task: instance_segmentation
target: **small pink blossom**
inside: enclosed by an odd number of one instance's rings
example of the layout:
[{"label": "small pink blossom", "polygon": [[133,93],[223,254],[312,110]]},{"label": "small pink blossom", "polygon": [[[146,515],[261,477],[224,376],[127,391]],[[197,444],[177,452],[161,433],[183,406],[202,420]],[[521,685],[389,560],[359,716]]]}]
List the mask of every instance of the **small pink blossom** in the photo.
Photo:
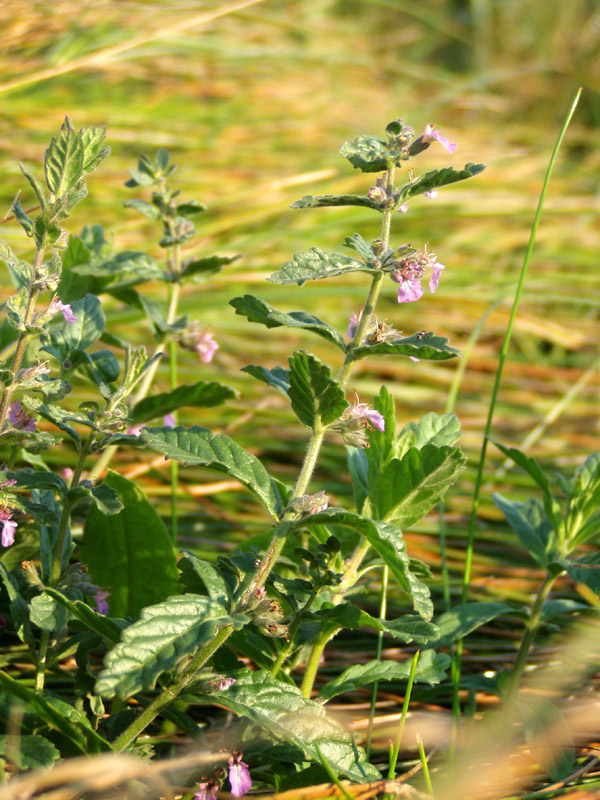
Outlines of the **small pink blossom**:
[{"label": "small pink blossom", "polygon": [[10,423],[15,427],[21,430],[28,431],[36,431],[36,426],[35,419],[31,416],[23,408],[19,400],[16,400],[10,405],[8,418]]},{"label": "small pink blossom", "polygon": [[409,302],[414,302],[418,300],[422,297],[424,290],[418,278],[413,280],[405,280],[400,284],[398,292],[398,303]]},{"label": "small pink blossom", "polygon": [[213,338],[209,331],[205,331],[194,344],[194,348],[202,362],[206,364],[210,363],[212,361],[214,354],[219,347],[218,343]]},{"label": "small pink blossom", "polygon": [[216,687],[217,691],[225,691],[236,683],[236,679],[232,678],[222,677],[218,682]]},{"label": "small pink blossom", "polygon": [[65,481],[70,483],[73,477],[74,473],[72,469],[68,467],[64,467],[62,471],[62,476]]},{"label": "small pink blossom", "polygon": [[403,202],[398,208],[398,212],[402,213],[406,213],[407,212],[409,207],[407,202]]},{"label": "small pink blossom", "polygon": [[145,427],[145,423],[141,423],[131,426],[127,429],[127,433],[128,435],[132,435],[138,437],[140,436],[140,432],[143,427]]},{"label": "small pink blossom", "polygon": [[374,427],[383,432],[385,429],[385,421],[381,413],[372,408],[366,403],[361,403],[357,402],[352,406],[350,410],[353,417],[364,419],[369,425]]},{"label": "small pink blossom", "polygon": [[173,413],[168,413],[170,414],[165,415],[163,419],[163,422],[164,426],[169,427],[175,427],[177,423],[175,417]]},{"label": "small pink blossom", "polygon": [[111,593],[101,589],[99,589],[94,593],[93,598],[96,606],[96,610],[98,614],[105,615],[108,613],[109,609],[108,603],[106,601]]},{"label": "small pink blossom", "polygon": [[423,193],[425,198],[431,199],[435,199],[438,195],[438,190],[436,189],[432,189],[434,190],[427,191]]},{"label": "small pink blossom", "polygon": [[428,123],[421,138],[422,142],[430,142],[437,141],[447,152],[452,153],[456,150],[456,143],[450,143],[450,141],[436,130],[434,125]]},{"label": "small pink blossom", "polygon": [[427,251],[427,244],[421,253],[414,253],[400,260],[390,272],[390,276],[393,281],[399,284],[398,297],[398,303],[414,302],[420,299],[424,293],[422,282],[428,272],[430,273],[429,280],[429,288],[432,293],[437,289],[441,272],[445,268],[443,264],[437,262],[435,254]]},{"label": "small pink blossom", "polygon": [[218,785],[215,781],[210,780],[208,781],[198,783],[198,790],[194,796],[194,800],[216,800]]},{"label": "small pink blossom", "polygon": [[351,316],[348,325],[346,334],[349,339],[353,339],[359,322],[361,317],[354,312]]},{"label": "small pink blossom", "polygon": [[65,304],[56,296],[52,301],[49,309],[51,314],[62,312],[64,318],[69,324],[74,322],[78,319],[73,315],[71,307],[69,304]]},{"label": "small pink blossom", "polygon": [[3,547],[10,547],[14,542],[17,523],[12,518],[13,511],[7,508],[2,508],[0,511],[0,523],[2,524],[1,537],[1,543]]},{"label": "small pink blossom", "polygon": [[232,794],[236,797],[240,797],[248,792],[252,785],[252,781],[249,770],[248,765],[241,761],[243,755],[234,751],[229,759],[229,767],[228,776]]}]

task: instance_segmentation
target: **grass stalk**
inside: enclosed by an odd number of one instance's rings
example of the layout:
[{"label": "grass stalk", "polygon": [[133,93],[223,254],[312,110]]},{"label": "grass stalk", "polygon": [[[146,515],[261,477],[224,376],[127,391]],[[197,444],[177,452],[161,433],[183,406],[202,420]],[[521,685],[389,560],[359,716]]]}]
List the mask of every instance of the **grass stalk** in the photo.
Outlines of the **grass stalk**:
[{"label": "grass stalk", "polygon": [[[367,760],[370,756],[371,740],[372,736],[378,688],[378,681],[375,681],[372,686],[370,710],[366,744],[365,747]],[[379,614],[380,619],[385,619],[387,612],[387,596],[389,577],[389,569],[387,564],[383,566],[382,577],[382,583]],[[379,631],[377,636],[376,651],[376,660],[380,662],[383,648],[383,632]]]}]

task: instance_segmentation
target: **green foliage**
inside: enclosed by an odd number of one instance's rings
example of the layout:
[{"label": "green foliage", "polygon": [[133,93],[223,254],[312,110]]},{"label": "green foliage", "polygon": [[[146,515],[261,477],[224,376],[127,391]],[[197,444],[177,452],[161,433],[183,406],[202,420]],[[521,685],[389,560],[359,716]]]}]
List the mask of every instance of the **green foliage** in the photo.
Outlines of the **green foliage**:
[{"label": "green foliage", "polygon": [[479,174],[485,169],[485,165],[481,164],[467,163],[463,169],[458,171],[453,168],[449,167],[425,173],[410,181],[400,189],[398,203],[405,202],[411,198],[447,185],[457,182],[462,181]]},{"label": "green foliage", "polygon": [[141,423],[165,415],[185,406],[198,407],[211,407],[219,405],[227,400],[236,398],[238,394],[235,390],[220,383],[212,381],[200,381],[192,385],[181,385],[171,392],[161,393],[145,398],[135,405],[131,412],[130,416],[134,423]]},{"label": "green foliage", "polygon": [[120,498],[120,508],[107,519],[105,508],[95,507],[91,509],[85,525],[82,546],[82,557],[88,568],[92,579],[98,586],[111,586],[110,608],[113,615],[137,617],[143,608],[178,592],[176,561],[169,535],[155,508],[146,497],[142,489],[130,480],[111,471],[103,484]]},{"label": "green foliage", "polygon": [[459,605],[441,615],[436,621],[440,634],[439,638],[429,643],[427,647],[441,648],[461,639],[480,626],[503,614],[515,614],[514,609],[506,604],[494,602],[472,602]]},{"label": "green foliage", "polygon": [[347,351],[344,339],[340,333],[314,315],[301,311],[287,313],[278,310],[256,297],[247,294],[242,297],[236,297],[229,301],[239,315],[247,317],[249,321],[263,324],[268,328],[276,328],[282,326],[310,330],[325,339],[337,345],[343,352]]},{"label": "green foliage", "polygon": [[351,734],[329,716],[321,704],[304,698],[296,687],[273,678],[263,670],[255,672],[247,669],[233,671],[228,675],[236,680],[235,684],[225,691],[207,698],[260,726],[278,738],[296,745],[304,754],[306,759],[319,761],[317,746],[338,774],[360,782],[379,779],[380,773],[366,761],[364,751],[353,742]]},{"label": "green foliage", "polygon": [[312,247],[309,251],[296,253],[291,261],[285,262],[279,271],[272,274],[269,278],[271,282],[285,285],[290,284],[302,285],[309,280],[316,280],[356,272],[365,272],[369,271],[363,263],[343,254],[325,252],[320,247]]},{"label": "green foliage", "polygon": [[331,377],[331,370],[314,356],[303,351],[295,352],[289,360],[290,365],[289,376],[289,395],[293,409],[298,418],[305,426],[313,428],[316,424],[327,425],[336,420],[349,405],[341,388]]},{"label": "green foliage", "polygon": [[403,355],[424,360],[445,360],[459,356],[461,352],[447,344],[448,340],[444,337],[429,333],[417,333],[407,337],[400,337],[395,340],[364,344],[352,349],[353,356],[357,358],[371,357],[379,355]]},{"label": "green foliage", "polygon": [[380,211],[383,205],[372,200],[367,196],[353,195],[320,195],[316,196],[310,195],[305,195],[300,199],[291,204],[290,208],[306,208],[329,207],[357,206],[369,208]]},{"label": "green foliage", "polygon": [[0,735],[0,756],[15,758],[15,765],[21,770],[49,768],[60,757],[60,753],[52,742],[40,735]]},{"label": "green foliage", "polygon": [[165,672],[174,668],[186,656],[213,639],[218,630],[226,626],[242,627],[246,620],[240,615],[233,618],[224,614],[223,606],[205,597],[189,594],[169,598],[162,603],[147,606],[142,610],[141,618],[123,631],[121,641],[105,657],[105,668],[100,674],[96,683],[96,693],[104,698],[118,697],[125,698],[145,689],[153,688],[158,677]]}]

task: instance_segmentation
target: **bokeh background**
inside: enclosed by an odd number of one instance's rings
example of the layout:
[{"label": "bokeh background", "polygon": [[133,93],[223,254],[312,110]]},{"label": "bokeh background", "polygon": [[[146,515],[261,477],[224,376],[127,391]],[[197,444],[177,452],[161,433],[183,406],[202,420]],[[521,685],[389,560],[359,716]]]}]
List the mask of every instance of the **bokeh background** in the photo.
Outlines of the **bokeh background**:
[{"label": "bokeh background", "polygon": [[[140,248],[162,257],[152,225],[121,204],[135,194],[123,184],[139,153],[166,146],[179,166],[176,176],[186,195],[208,204],[194,251],[243,255],[208,284],[186,291],[182,309],[211,328],[221,347],[209,368],[182,351],[181,382],[215,378],[241,389],[241,399],[217,410],[183,410],[181,420],[231,432],[273,467],[279,477],[293,479],[307,434],[295,425],[284,400],[239,371],[247,363],[282,364],[294,348],[304,347],[329,360],[338,358],[318,339],[282,329],[269,331],[237,317],[226,301],[249,290],[284,310],[307,309],[345,330],[349,316],[360,307],[365,288],[357,278],[281,288],[264,280],[296,251],[315,245],[338,250],[345,236],[357,231],[369,240],[378,235],[379,215],[362,209],[291,210],[288,205],[303,194],[364,192],[371,182],[337,155],[339,144],[362,133],[381,134],[386,123],[400,116],[418,132],[430,121],[459,146],[452,156],[433,146],[415,164],[418,170],[483,161],[488,169],[475,179],[442,190],[436,200],[417,199],[396,223],[394,242],[427,243],[446,267],[438,292],[411,306],[398,306],[391,282],[381,302],[381,315],[408,334],[424,328],[446,336],[467,354],[461,361],[415,363],[399,359],[360,362],[353,382],[362,400],[368,400],[385,380],[396,398],[399,420],[417,419],[427,411],[443,412],[457,368],[463,370],[456,401],[471,467],[448,501],[446,520],[452,578],[459,580],[473,477],[498,355],[548,159],[578,86],[584,91],[553,177],[505,372],[493,433],[500,441],[519,444],[535,433],[527,451],[566,473],[598,447],[598,357],[600,294],[598,290],[600,130],[600,6],[592,0],[268,0],[243,2],[62,0],[49,3],[8,1],[1,4],[0,53],[0,199],[5,216],[18,189],[25,207],[31,199],[19,173],[18,160],[41,171],[42,152],[67,113],[77,127],[105,123],[113,154],[89,180],[89,194],[68,223],[74,233],[86,223],[102,223],[118,249]],[[181,471],[181,543],[212,555],[264,530],[265,518],[247,493],[222,491],[213,474],[190,469]],[[499,457],[490,447],[474,574],[475,593],[521,599],[537,576],[519,567],[523,559],[489,499],[490,489],[527,497],[528,482],[517,470],[498,475]],[[332,441],[325,447],[317,479],[340,503],[349,493],[342,448]],[[137,476],[165,511],[169,488],[166,468],[136,462],[140,455],[122,453],[117,467]],[[408,535],[412,553],[439,567],[439,522],[433,517]],[[150,342],[150,334],[130,310],[107,300],[109,322],[136,343]],[[25,258],[29,243],[10,221],[1,233]],[[158,387],[168,386],[164,370]]]}]

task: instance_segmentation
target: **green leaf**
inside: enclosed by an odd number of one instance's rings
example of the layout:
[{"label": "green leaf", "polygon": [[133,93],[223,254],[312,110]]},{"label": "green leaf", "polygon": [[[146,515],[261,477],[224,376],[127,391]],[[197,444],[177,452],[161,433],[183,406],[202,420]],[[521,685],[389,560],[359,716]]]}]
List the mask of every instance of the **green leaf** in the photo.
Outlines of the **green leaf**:
[{"label": "green leaf", "polygon": [[366,242],[360,234],[356,233],[350,236],[345,238],[344,245],[349,248],[354,250],[359,253],[364,260],[366,264],[371,264],[375,258],[375,254],[370,244]]},{"label": "green leaf", "polygon": [[41,182],[32,174],[26,171],[22,163],[19,163],[20,170],[23,175],[28,181],[36,196],[37,200],[41,207],[42,211],[45,211],[47,207],[47,203],[45,190]]},{"label": "green leaf", "polygon": [[83,170],[84,174],[88,174],[95,170],[104,159],[111,153],[111,147],[104,147],[106,135],[106,130],[104,126],[90,126],[81,131],[81,138],[84,152],[83,159]]},{"label": "green leaf", "polygon": [[595,534],[599,528],[598,508],[600,504],[600,453],[596,453],[589,456],[584,463],[577,468],[569,488],[569,500],[566,524],[571,547],[581,544]]},{"label": "green leaf", "polygon": [[39,735],[13,734],[11,735],[0,735],[0,756],[15,758],[17,767],[22,770],[47,768],[60,758],[60,753],[53,743]]},{"label": "green leaf", "polygon": [[214,255],[209,257],[190,259],[185,262],[179,280],[185,280],[192,278],[197,282],[204,281],[221,271],[223,267],[236,261],[242,256],[237,254],[232,256],[222,256]]},{"label": "green leaf", "polygon": [[108,278],[112,281],[118,280],[120,285],[131,285],[152,280],[161,280],[164,272],[149,254],[143,252],[126,250],[107,259],[95,259],[89,262],[73,267],[73,271],[82,276],[90,276],[102,278]]},{"label": "green leaf", "polygon": [[86,625],[87,628],[97,633],[111,643],[115,644],[119,642],[122,630],[128,625],[122,620],[117,621],[95,611],[81,600],[72,600],[58,591],[49,587],[45,589],[45,593],[52,597],[56,602],[61,604],[70,614],[70,615]]},{"label": "green leaf", "polygon": [[29,645],[34,652],[37,645],[31,628],[28,605],[20,594],[16,579],[9,573],[7,568],[4,563],[0,562],[0,578],[7,592],[9,599],[9,609],[11,618],[17,634],[20,640]]},{"label": "green leaf", "polygon": [[249,294],[231,299],[228,303],[235,308],[236,314],[247,317],[248,321],[263,324],[268,328],[286,327],[310,330],[325,339],[337,345],[345,353],[346,347],[343,336],[333,328],[312,314],[301,311],[286,313],[276,309],[264,301]]},{"label": "green leaf", "polygon": [[155,206],[147,202],[140,199],[129,199],[125,201],[122,206],[132,208],[153,221],[157,221],[161,219],[162,215],[159,209]]},{"label": "green leaf", "polygon": [[0,258],[7,266],[17,286],[22,287],[28,287],[32,279],[32,269],[27,263],[20,260],[16,255],[12,249],[4,240],[0,239]]},{"label": "green leaf", "polygon": [[65,357],[74,350],[85,350],[97,341],[104,330],[105,324],[105,317],[100,300],[94,294],[87,294],[84,298],[73,303],[71,307],[73,314],[76,318],[75,322],[70,323],[65,320],[59,328],[51,330],[50,339],[52,346]]},{"label": "green leaf", "polygon": [[435,620],[440,632],[439,639],[429,642],[426,646],[430,648],[438,649],[446,646],[464,637],[477,628],[503,614],[514,614],[515,610],[507,604],[494,602],[473,602],[460,605],[445,613]]},{"label": "green leaf", "polygon": [[391,523],[369,519],[339,508],[330,508],[315,514],[305,517],[297,523],[296,527],[311,527],[316,524],[338,525],[358,531],[384,560],[404,590],[413,601],[413,607],[426,621],[433,617],[433,608],[428,587],[413,573],[401,530]]},{"label": "green leaf", "polygon": [[27,309],[29,294],[28,288],[24,285],[13,295],[6,301],[7,320],[12,327],[21,332],[25,331],[25,327],[24,323]]},{"label": "green leaf", "polygon": [[84,147],[81,135],[68,127],[63,127],[59,134],[51,140],[50,144],[45,153],[45,160],[44,164],[46,180],[49,189],[57,198],[64,195],[77,184],[83,175],[84,155]]},{"label": "green leaf", "polygon": [[97,508],[103,515],[108,516],[119,513],[123,508],[123,503],[115,489],[109,486],[105,481],[99,484],[91,487],[81,484],[69,490],[68,497],[69,501],[75,506],[82,500],[90,498]]},{"label": "green leaf", "polygon": [[177,215],[178,215],[187,219],[195,217],[207,210],[207,206],[204,204],[196,200],[190,200],[188,201],[183,201],[177,205]]},{"label": "green leaf", "polygon": [[[372,661],[366,664],[357,664],[345,670],[338,676],[326,684],[319,692],[319,700],[327,701],[336,696],[379,681],[403,681],[408,679],[411,669],[411,661],[407,660],[403,662],[391,661]],[[440,684],[446,677],[446,671],[450,663],[450,657],[445,654],[438,654],[431,650],[427,650],[420,655],[414,680],[432,685]]]},{"label": "green leaf", "polygon": [[556,532],[560,532],[563,526],[561,511],[560,505],[552,493],[551,484],[537,461],[533,458],[527,456],[515,447],[507,447],[491,439],[491,440],[502,453],[513,461],[530,475],[542,491],[544,508],[547,516]]},{"label": "green leaf", "polygon": [[448,345],[448,339],[430,332],[423,334],[419,333],[406,337],[401,337],[396,340],[362,345],[352,350],[353,355],[358,359],[371,356],[400,355],[415,357],[421,360],[444,360],[460,356],[460,351]]},{"label": "green leaf", "polygon": [[290,383],[289,382],[289,371],[278,365],[270,370],[264,367],[256,365],[248,365],[240,370],[251,375],[257,379],[278,390],[287,397],[289,392]]},{"label": "green leaf", "polygon": [[[34,232],[34,224],[32,220],[24,210],[18,198],[13,201],[12,210],[15,216],[16,221],[20,224],[28,237],[32,237]],[[42,212],[41,216],[42,220],[47,220],[47,212]]]},{"label": "green leaf", "polygon": [[163,672],[173,669],[182,658],[194,652],[197,648],[214,638],[219,629],[231,625],[241,626],[242,622],[224,615],[222,605],[202,596],[187,594],[169,598],[161,603],[145,607],[141,613],[141,618],[123,631],[121,641],[105,657],[105,668],[100,674],[96,683],[95,692],[102,697],[109,698],[116,697],[126,698],[140,691],[153,688],[157,679]]},{"label": "green leaf", "polygon": [[365,448],[357,447],[347,446],[347,460],[353,488],[355,507],[360,514],[368,494],[369,490],[369,482],[368,478],[369,470],[369,463]]},{"label": "green leaf", "polygon": [[564,560],[558,562],[562,568],[566,570],[573,580],[583,584],[589,588],[596,594],[600,596],[600,554],[594,553],[589,555],[581,557],[576,561]]},{"label": "green leaf", "polygon": [[384,384],[380,390],[379,396],[374,399],[374,408],[384,417],[384,431],[375,428],[369,432],[369,447],[364,451],[366,460],[368,464],[368,474],[372,480],[383,470],[394,453],[394,446],[396,427],[394,399]]},{"label": "green leaf", "polygon": [[286,284],[295,284],[302,285],[309,280],[315,280],[359,271],[366,272],[372,272],[361,262],[344,254],[328,253],[317,247],[313,247],[308,251],[301,252],[294,254],[293,259],[284,263],[280,271],[274,273],[267,279],[273,283]]},{"label": "green leaf", "polygon": [[36,693],[0,670],[0,689],[6,691],[10,696],[22,700],[37,718],[62,734],[80,750],[83,754],[87,755],[110,750],[110,745],[94,730],[84,713],[79,711],[61,699],[49,695],[43,696]]},{"label": "green leaf", "polygon": [[370,482],[369,498],[371,502],[373,515],[380,519],[392,521],[401,528],[405,529],[419,521],[440,501],[466,465],[466,460],[458,447],[440,447],[430,444],[420,449],[410,448],[401,459],[392,458],[387,464],[384,470],[369,478]]},{"label": "green leaf", "polygon": [[536,498],[532,498],[523,503],[509,500],[494,492],[491,499],[504,514],[510,525],[527,551],[541,566],[545,566],[556,558],[556,536],[550,522],[547,517],[542,502]]},{"label": "green leaf", "polygon": [[64,479],[59,475],[46,471],[36,471],[30,468],[26,468],[15,471],[6,473],[6,477],[16,481],[16,487],[39,488],[48,488],[53,490],[63,496],[68,492],[68,487]]},{"label": "green leaf", "polygon": [[131,417],[135,424],[163,416],[184,406],[199,407],[212,407],[220,405],[227,400],[236,398],[240,394],[235,390],[218,382],[200,381],[192,385],[182,385],[170,392],[150,396],[143,399],[135,405],[131,413]]},{"label": "green leaf", "polygon": [[376,619],[360,609],[359,621],[361,627],[372,628],[407,643],[414,641],[420,645],[439,639],[439,628],[434,624],[424,620],[420,617],[415,615],[405,615],[393,620]]},{"label": "green leaf", "polygon": [[144,606],[155,603],[179,591],[176,561],[170,536],[155,508],[138,485],[110,470],[103,485],[121,498],[122,510],[107,519],[106,514],[94,506],[90,511],[84,530],[82,545],[82,560],[88,567],[92,581],[99,586],[113,587],[108,603],[113,616],[129,616],[136,617]]},{"label": "green leaf", "polygon": [[312,429],[317,422],[327,425],[338,419],[348,405],[343,389],[331,377],[331,370],[314,356],[303,351],[297,351],[289,360],[290,367],[289,376],[290,387],[288,392],[293,410],[301,422]]},{"label": "green leaf", "polygon": [[337,773],[362,783],[380,778],[378,770],[367,762],[364,751],[354,743],[352,736],[336,721],[329,717],[322,705],[312,700],[305,699],[297,687],[272,678],[266,670],[254,671],[246,668],[228,673],[236,680],[235,684],[225,691],[209,696],[211,700],[262,727],[279,739],[295,744],[305,754],[306,758],[320,763],[317,747],[321,750],[326,759]]},{"label": "green leaf", "polygon": [[59,633],[65,627],[68,616],[67,610],[45,591],[41,594],[36,596],[30,601],[30,621],[44,631]]},{"label": "green leaf", "polygon": [[216,566],[187,551],[182,551],[182,555],[178,563],[178,567],[180,571],[180,581],[187,592],[195,593],[206,592],[211,600],[220,604],[228,611],[231,605],[231,597],[226,583]]},{"label": "green leaf", "polygon": [[225,473],[238,480],[253,492],[273,517],[277,518],[283,509],[281,498],[276,484],[260,461],[225,434],[213,434],[207,430],[198,426],[187,428],[179,426],[175,428],[167,427],[146,427],[141,430],[138,443],[175,460],[180,461],[187,465],[199,465]]},{"label": "green leaf", "polygon": [[381,172],[388,169],[388,163],[392,155],[388,149],[386,142],[377,137],[362,135],[353,140],[344,142],[341,146],[339,150],[340,155],[348,159],[354,168],[360,169],[364,172]]},{"label": "green leaf", "polygon": [[300,199],[290,205],[291,208],[341,207],[346,206],[357,206],[370,208],[381,211],[383,207],[383,203],[379,203],[366,196],[354,195],[323,195],[319,196],[305,195]]},{"label": "green leaf", "polygon": [[401,456],[410,447],[422,448],[427,444],[433,444],[439,447],[446,445],[455,445],[461,436],[460,423],[455,413],[448,413],[440,415],[433,412],[429,412],[420,418],[418,422],[410,421],[405,425],[400,434],[395,449],[395,456]]},{"label": "green leaf", "polygon": [[464,169],[458,171],[451,167],[449,167],[425,173],[406,184],[401,190],[398,201],[399,205],[413,197],[438,188],[447,185],[470,178],[480,173],[485,169],[485,165],[471,162],[465,165]]}]

